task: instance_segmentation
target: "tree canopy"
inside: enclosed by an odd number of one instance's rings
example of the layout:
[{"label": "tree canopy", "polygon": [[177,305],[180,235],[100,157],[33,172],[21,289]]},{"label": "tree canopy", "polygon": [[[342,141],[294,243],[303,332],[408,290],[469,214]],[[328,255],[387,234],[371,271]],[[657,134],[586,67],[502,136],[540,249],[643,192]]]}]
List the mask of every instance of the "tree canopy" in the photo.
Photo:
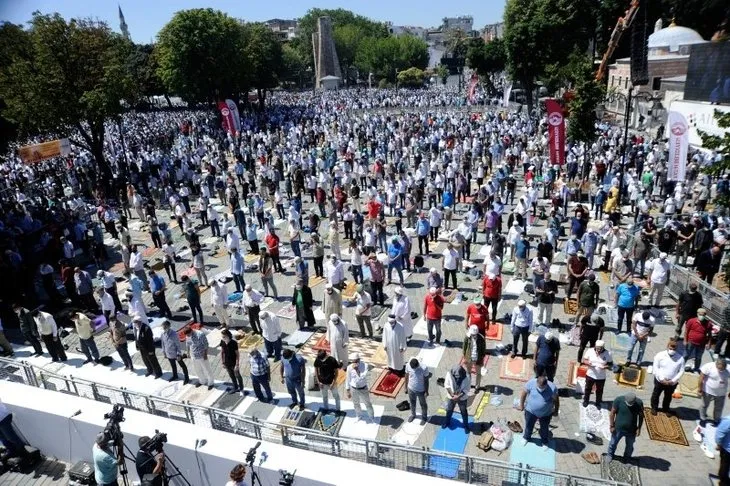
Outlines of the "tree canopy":
[{"label": "tree canopy", "polygon": [[477,71],[479,75],[484,75],[501,72],[506,68],[507,55],[504,41],[498,38],[486,43],[480,40],[470,45],[466,55],[467,64],[471,68]]},{"label": "tree canopy", "polygon": [[393,36],[384,38],[366,38],[361,42],[355,62],[359,70],[365,73],[372,72],[377,78],[386,79],[392,82],[396,80],[396,71],[401,71],[413,67],[423,70],[428,66],[429,55],[427,46],[425,42],[413,36],[405,35],[397,37]]},{"label": "tree canopy", "polygon": [[138,95],[137,85],[127,68],[133,45],[111,31],[105,23],[87,19],[65,21],[59,14],[47,15],[35,13],[30,23],[30,28],[21,32],[14,27],[2,26],[6,36],[13,35],[21,44],[16,49],[3,49],[4,62],[0,66],[0,97],[6,105],[2,116],[17,124],[22,133],[52,132],[64,137],[77,129],[82,139],[72,139],[72,143],[88,150],[93,154],[103,175],[111,178],[111,171],[103,156],[104,121],[124,112],[122,101],[132,105]]}]

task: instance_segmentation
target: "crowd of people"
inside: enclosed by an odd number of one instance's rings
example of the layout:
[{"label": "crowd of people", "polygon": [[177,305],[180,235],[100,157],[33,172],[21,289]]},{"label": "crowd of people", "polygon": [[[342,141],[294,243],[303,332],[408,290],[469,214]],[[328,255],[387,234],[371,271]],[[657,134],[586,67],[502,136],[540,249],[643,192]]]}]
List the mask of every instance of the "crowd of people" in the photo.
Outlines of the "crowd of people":
[{"label": "crowd of people", "polygon": [[[561,351],[552,313],[555,303],[575,297],[577,311],[569,341],[577,347],[577,361],[588,367],[583,405],[588,406],[595,385],[595,407],[602,408],[606,376],[618,362],[640,365],[675,265],[690,267],[711,286],[719,271],[727,239],[725,214],[719,207],[707,210],[708,200],[730,194],[727,174],[714,177],[700,171],[715,155],[693,155],[685,182],[667,180],[665,143],[637,134],[625,140],[619,127],[597,124],[598,138],[593,144],[568,144],[564,166],[549,162],[546,120],[508,111],[454,111],[465,99],[456,92],[398,90],[276,95],[265,112],[243,112],[241,132],[233,135],[220,128],[216,115],[194,110],[127,115],[119,126],[109,124],[104,152],[115,178],[104,181],[89,153],[76,152],[64,159],[23,166],[12,154],[0,165],[3,207],[0,219],[4,279],[0,281],[4,323],[17,319],[22,334],[39,355],[46,351],[55,362],[67,359],[60,338],[63,327],[74,326],[88,364],[100,362],[91,320],[101,315],[126,369],[135,369],[126,347],[130,330],[149,376],[162,377],[144,296],[150,295],[159,317],[173,317],[166,295],[171,285],[180,285],[194,321],[205,324],[199,288],[209,287],[210,304],[223,333],[221,343],[209,343],[203,330],[187,329],[184,350],[169,321],[163,325],[162,354],[172,368],[171,380],[190,381],[186,358],[201,385],[214,387],[208,346],[219,344],[221,360],[231,379],[230,393],[245,393],[241,361],[248,360],[253,393],[263,402],[272,402],[270,361],[282,363],[280,374],[295,407],[305,408],[305,358],[282,345],[282,326],[276,314],[260,308],[266,296],[291,303],[300,330],[315,326],[314,303],[321,300],[331,350],[319,353],[314,365],[325,408],[341,406],[335,377],[339,368],[346,369],[345,391],[360,418],[374,419],[366,363],[347,346],[351,334],[379,340],[386,350],[388,368],[407,377],[406,391],[413,420],[428,421],[427,399],[432,370],[405,355],[419,313],[426,321],[429,346],[441,346],[444,306],[450,293],[456,293],[462,276],[481,279],[480,293],[465,310],[463,357],[443,378],[448,397],[444,427],[458,405],[468,432],[467,398],[483,385],[479,368],[486,355],[500,351],[486,348],[485,334],[501,321],[512,334],[509,357],[532,358],[536,376],[525,384],[516,406],[525,413],[524,426],[511,424],[528,441],[537,422],[543,447],[547,447],[550,418],[560,406],[554,379]],[[677,299],[675,337],[652,359],[654,382],[650,412],[671,414],[672,395],[684,370],[701,374],[703,395],[700,419],[728,428],[721,416],[727,389],[725,362],[730,324],[730,307],[719,322],[710,323],[696,282]],[[230,262],[230,273],[251,331],[262,335],[265,347],[242,356],[232,335],[227,284],[207,275],[202,237],[219,237]],[[634,440],[641,430],[643,405],[633,392],[611,399],[611,458],[621,438],[626,442],[624,457],[631,457]],[[532,303],[521,298],[506,319],[496,314],[506,283],[503,272],[508,264],[514,267],[513,279],[531,283]],[[625,360],[605,347],[607,314],[599,312],[603,290],[609,296],[604,305],[617,310],[616,332],[630,332],[631,345]],[[165,274],[145,265],[141,247],[133,243],[130,228],[130,222],[144,223],[151,247],[161,248]],[[404,272],[426,271],[426,296],[418,303],[404,285]],[[274,283],[286,256],[291,256],[297,282],[290,296]],[[129,290],[120,297],[111,264],[118,249]],[[188,248],[194,276],[176,274],[182,244]],[[702,351],[713,338],[713,324],[719,327],[714,362],[702,363]],[[726,478],[730,440],[718,435]],[[566,263],[564,287],[550,269],[559,260]],[[348,300],[354,305],[357,330],[342,315]],[[309,277],[325,278],[324,292],[314,296]],[[406,109],[396,114],[366,110],[397,105]],[[447,248],[434,255],[429,245],[445,238]],[[342,295],[348,280],[357,283],[353,298]],[[256,271],[247,271],[245,256],[256,254]],[[602,290],[598,273],[606,271],[610,283]],[[482,263],[477,248],[483,243],[489,246]],[[372,316],[387,315],[379,330]],[[528,337],[540,330],[532,350]],[[8,355],[13,348],[3,339],[0,343]],[[439,257],[435,266],[427,265],[429,256]],[[639,283],[650,290],[643,298]],[[682,340],[685,353],[675,352]]]}]

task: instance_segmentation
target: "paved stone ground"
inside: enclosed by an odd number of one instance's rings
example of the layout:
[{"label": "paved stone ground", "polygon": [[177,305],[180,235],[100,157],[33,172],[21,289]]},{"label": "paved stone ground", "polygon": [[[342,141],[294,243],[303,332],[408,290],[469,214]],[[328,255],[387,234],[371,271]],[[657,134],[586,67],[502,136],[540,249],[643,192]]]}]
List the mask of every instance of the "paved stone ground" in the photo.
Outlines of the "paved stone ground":
[{"label": "paved stone ground", "polygon": [[4,486],[66,486],[68,483],[68,476],[67,471],[69,467],[66,463],[48,458],[29,471],[17,472],[6,472],[0,476],[0,484]]},{"label": "paved stone ground", "polygon": [[[673,402],[678,412],[690,443],[689,447],[651,441],[645,429],[636,441],[635,456],[639,458],[643,484],[706,484],[708,472],[716,472],[720,461],[706,458],[691,437],[700,399],[684,398]],[[557,471],[600,478],[600,466],[588,465],[579,455],[585,451],[606,452],[607,441],[600,447],[586,442],[584,434],[579,433],[579,401],[570,393],[562,401],[560,416],[552,422],[557,458]],[[464,336],[464,313],[472,298],[480,293],[480,282],[459,274],[459,288],[469,300],[458,304],[445,306],[443,330],[446,348],[435,376],[442,377],[461,357],[461,343]],[[499,406],[488,405],[477,422],[486,423],[501,420],[523,420],[522,414],[513,408],[513,399],[520,394],[522,383],[499,379],[499,365],[502,359],[494,350],[495,341],[488,341],[488,349],[493,350],[483,382],[495,397],[498,393],[503,403]],[[385,409],[377,439],[388,441],[399,429],[409,413],[395,410],[395,404],[407,397],[403,391],[395,400],[373,396],[373,403],[383,405]],[[433,416],[441,406],[443,388],[436,386],[433,379],[431,392],[428,399],[430,422],[416,442],[417,446],[431,447],[440,425],[440,418]],[[217,246],[224,247],[224,243],[207,240],[211,229],[205,228],[199,231],[201,242],[210,241],[205,246],[209,277],[229,269],[228,258],[211,256]],[[426,273],[414,273],[405,281],[412,308],[421,316],[425,292]],[[673,325],[666,324],[655,327],[656,334],[647,346],[645,361],[649,364],[655,353],[663,349],[667,340],[673,333]],[[275,311],[288,305],[294,280],[294,272],[289,269],[285,274],[276,276],[276,284],[283,298],[268,309]],[[576,359],[577,348],[563,345],[556,381],[561,388],[566,386],[569,362]],[[477,436],[471,435],[464,453],[509,461],[509,453],[483,452],[476,448]],[[174,298],[180,289],[174,284],[168,283],[167,300],[174,312],[185,305],[184,298]],[[565,286],[561,286],[558,302],[554,305],[553,316],[563,323],[569,322],[562,305]],[[604,395],[607,407],[612,399],[628,390],[608,381]],[[213,329],[217,325],[209,304],[209,291],[201,296],[207,324]],[[343,316],[354,336],[358,334],[352,307],[345,307]],[[426,338],[422,336],[414,336],[405,357],[415,356]],[[151,239],[145,231],[132,230],[133,242],[152,246]],[[650,374],[643,389],[636,394],[648,405],[653,380]],[[214,373],[219,380],[227,381],[227,374],[217,358],[213,357]],[[103,355],[114,353],[105,333],[97,341]],[[245,274],[245,281],[262,290],[258,273],[254,271]],[[472,246],[472,257],[481,265],[481,257],[477,257],[485,236],[479,233],[477,244]],[[537,236],[544,231],[547,222],[537,219],[529,234]],[[171,230],[179,253],[185,244],[178,228]],[[517,299],[501,302],[499,316],[511,311]],[[292,333],[297,327],[293,320],[280,319],[285,332]],[[189,253],[177,265],[178,277],[190,264]],[[190,313],[186,310],[174,316],[179,326],[189,319]],[[313,287],[314,300],[321,301],[325,285]],[[439,257],[426,258],[426,267],[441,267]],[[607,279],[598,277],[604,302],[607,297]],[[282,222],[279,233],[284,247],[288,248],[285,226]],[[244,316],[232,314],[236,326],[247,326]],[[459,204],[453,228],[457,226],[462,213],[468,208]],[[169,221],[169,211],[162,208],[157,216],[160,221]],[[72,351],[78,344],[73,334],[65,340]],[[390,306],[394,285],[385,288],[388,295],[386,306]],[[276,378],[272,383],[274,391],[286,391]],[[147,259],[151,264],[162,255],[158,250]],[[565,272],[562,253],[554,261]],[[615,362],[624,362],[624,352],[615,354]],[[511,335],[505,331],[503,339],[504,345],[511,341]],[[511,272],[505,272],[503,286],[511,279]],[[134,356],[138,368],[144,369],[139,356]],[[167,361],[159,357],[164,370],[169,371]],[[138,219],[131,219],[130,228],[138,227]],[[665,308],[675,305],[665,296]],[[247,365],[240,370],[245,378],[248,373]],[[445,249],[445,242],[440,243],[437,254]],[[613,333],[615,329],[609,325],[605,334]],[[145,294],[145,302],[151,302],[151,294]],[[524,292],[522,297],[530,301],[530,296]],[[372,373],[371,382],[377,378],[377,373]],[[115,262],[121,261],[115,250]],[[321,233],[326,234],[324,221]],[[305,210],[310,206],[306,197]],[[235,290],[230,282],[229,292]],[[386,320],[387,311],[380,320]]]}]

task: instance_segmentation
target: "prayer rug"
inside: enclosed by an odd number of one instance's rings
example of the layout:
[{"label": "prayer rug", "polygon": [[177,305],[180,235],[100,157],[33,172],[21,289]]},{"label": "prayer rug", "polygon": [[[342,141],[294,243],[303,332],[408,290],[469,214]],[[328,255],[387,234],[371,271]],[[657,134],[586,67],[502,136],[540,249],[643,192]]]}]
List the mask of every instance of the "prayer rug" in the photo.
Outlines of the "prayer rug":
[{"label": "prayer rug", "polygon": [[[510,448],[510,457],[509,462],[513,464],[519,464],[523,467],[527,466],[531,469],[540,469],[550,471],[555,470],[556,464],[556,453],[553,441],[549,442],[547,450],[543,450],[536,440],[532,440],[524,445],[520,438],[515,438]],[[505,481],[505,484],[524,484],[528,486],[552,486],[556,484],[555,479],[552,475],[542,475],[536,472],[532,471],[525,480],[520,477],[522,473],[518,471],[509,471],[508,478],[509,482]],[[534,439],[536,434],[532,434]]]},{"label": "prayer rug", "polygon": [[314,333],[300,330],[296,330],[291,334],[287,336],[283,339],[283,344],[293,347],[299,347],[308,341],[310,337],[312,337]]},{"label": "prayer rug", "polygon": [[242,300],[242,292],[234,292],[230,294],[229,294],[227,298],[227,299],[229,303],[233,303],[238,302]]},{"label": "prayer rug", "polygon": [[682,396],[696,397],[694,398],[700,397],[701,375],[692,373],[685,372],[680,379],[678,389]]},{"label": "prayer rug", "polygon": [[399,376],[389,369],[387,369],[382,371],[378,378],[372,386],[370,390],[373,394],[386,397],[393,398],[397,396],[405,382],[403,377]]},{"label": "prayer rug", "polygon": [[278,316],[282,318],[295,320],[296,318],[296,310],[295,306],[291,305],[287,306],[285,306],[278,310],[276,314]]},{"label": "prayer rug", "polygon": [[606,455],[602,455],[600,464],[601,470],[601,478],[607,480],[627,484],[631,486],[637,486],[641,484],[638,466],[617,460],[610,460]]},{"label": "prayer rug", "polygon": [[500,378],[524,382],[528,381],[531,376],[533,368],[533,359],[524,359],[520,357],[516,357],[513,359],[506,357],[501,361],[500,372]]},{"label": "prayer rug", "polygon": [[194,268],[190,267],[187,268],[187,269],[181,272],[181,276],[187,276],[190,278],[196,277],[196,273]]},{"label": "prayer rug", "polygon": [[314,412],[305,409],[302,411],[291,409],[293,410],[287,410],[280,422],[283,425],[307,428],[311,428],[314,422],[315,416]]},{"label": "prayer rug", "polygon": [[502,269],[502,273],[511,273],[513,274],[515,270],[515,263],[511,261],[507,261],[503,263]]},{"label": "prayer rug", "polygon": [[563,301],[564,307],[564,312],[569,315],[576,315],[577,313],[578,307],[578,303],[576,299],[566,299]]},{"label": "prayer rug", "polygon": [[119,262],[115,264],[109,269],[109,272],[116,274],[118,273],[122,273],[124,270],[124,264],[123,262]]},{"label": "prayer rug", "polygon": [[330,350],[330,344],[327,339],[325,334],[323,334],[315,343],[311,348],[317,351],[322,350],[329,352]]},{"label": "prayer rug", "polygon": [[185,334],[185,330],[189,328],[195,330],[199,330],[203,328],[203,325],[199,323],[195,322],[191,322],[182,327],[178,332],[178,337],[181,342],[185,342],[187,337]]},{"label": "prayer rug", "polygon": [[419,335],[426,336],[428,335],[427,324],[425,319],[421,317],[414,326],[413,331],[413,333]]},{"label": "prayer rug", "polygon": [[[195,386],[189,386],[185,388],[185,391],[175,400],[179,402],[188,403],[197,405],[201,405],[205,400],[209,398],[214,394],[220,394],[221,391],[217,389],[208,390],[208,387],[204,386],[197,387]],[[173,406],[170,407],[172,410]]]},{"label": "prayer rug", "polygon": [[246,254],[244,258],[245,263],[257,263],[259,258],[259,255],[253,254]]},{"label": "prayer rug", "polygon": [[656,415],[652,415],[650,408],[645,408],[644,412],[646,427],[652,440],[687,446],[689,445],[682,426],[679,420],[676,416],[668,416],[662,412]]},{"label": "prayer rug", "polygon": [[323,277],[312,276],[310,277],[309,278],[309,287],[312,288],[326,281],[327,280]]},{"label": "prayer rug", "polygon": [[586,407],[579,407],[580,414],[579,431],[585,433],[590,433],[596,435],[600,435],[606,440],[610,440],[611,435],[610,431],[609,410],[605,409],[598,410],[593,404],[590,404]]},{"label": "prayer rug", "polygon": [[449,290],[451,291],[444,291],[443,295],[445,303],[452,303],[460,294],[460,292],[453,290]]},{"label": "prayer rug", "polygon": [[424,343],[417,356],[418,359],[421,366],[425,366],[431,370],[437,369],[442,358],[446,348],[445,346],[431,347],[426,343]]},{"label": "prayer rug", "polygon": [[237,339],[239,349],[247,351],[258,347],[263,343],[263,339],[261,335],[250,333],[244,333],[242,338]]},{"label": "prayer rug", "polygon": [[[347,349],[347,353],[359,353],[363,362],[377,368],[384,368],[387,364],[387,356],[380,342],[367,338],[351,337]],[[310,334],[313,336],[305,342],[298,350],[298,354],[307,359],[312,363],[317,357],[318,351],[315,347],[323,338],[326,342],[326,333],[319,331]],[[325,350],[329,353],[329,346]]]},{"label": "prayer rug", "polygon": [[245,398],[238,393],[228,394],[230,393],[224,393],[213,403],[212,408],[214,408],[226,411],[233,411]]},{"label": "prayer rug", "polygon": [[626,333],[615,334],[610,332],[605,334],[609,337],[606,340],[608,345],[608,349],[615,355],[617,353],[627,353],[630,348],[631,340],[630,334]]},{"label": "prayer rug", "polygon": [[[457,413],[452,416],[451,421],[447,427],[439,429],[432,446],[432,450],[449,452],[459,454],[463,454],[469,438],[469,434],[464,433],[463,427],[460,414]],[[457,458],[436,456],[435,455],[430,457],[428,469],[433,471],[435,475],[450,478],[456,478],[458,474],[461,462],[461,459]],[[473,419],[469,418],[469,423],[473,424]]]},{"label": "prayer rug", "polygon": [[610,284],[610,273],[608,272],[598,272],[599,277],[602,283],[609,284]]},{"label": "prayer rug", "polygon": [[428,247],[429,251],[429,253],[434,253],[438,251],[440,247],[440,241],[429,241]]},{"label": "prayer rug", "polygon": [[502,324],[494,322],[490,324],[485,334],[485,338],[488,340],[498,341],[502,341],[503,333],[504,328],[503,328]]},{"label": "prayer rug", "polygon": [[227,248],[223,247],[222,248],[218,248],[215,252],[213,252],[211,256],[214,258],[225,258],[229,256],[229,252]]},{"label": "prayer rug", "polygon": [[378,346],[375,352],[372,356],[370,362],[373,366],[378,367],[383,367],[387,366],[388,360],[387,353],[384,347],[379,343],[377,343]]},{"label": "prayer rug", "polygon": [[315,431],[322,432],[332,436],[337,436],[347,413],[338,411],[319,411],[316,416],[312,424],[311,429]]},{"label": "prayer rug", "polygon": [[642,388],[644,383],[646,372],[645,368],[639,368],[632,366],[623,366],[618,374],[616,374],[616,381],[618,384],[635,388],[640,389]]},{"label": "prayer rug", "polygon": [[342,299],[351,299],[355,294],[356,285],[358,285],[353,281],[348,281],[345,288],[342,290],[341,295]]}]

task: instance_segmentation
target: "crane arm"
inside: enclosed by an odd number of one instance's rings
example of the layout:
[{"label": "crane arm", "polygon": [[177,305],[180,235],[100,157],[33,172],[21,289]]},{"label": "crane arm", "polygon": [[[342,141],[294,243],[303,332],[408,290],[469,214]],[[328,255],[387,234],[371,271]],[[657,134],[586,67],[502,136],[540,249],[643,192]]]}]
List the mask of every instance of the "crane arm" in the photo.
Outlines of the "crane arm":
[{"label": "crane arm", "polygon": [[596,80],[601,81],[605,76],[609,60],[617,47],[622,35],[631,25],[635,17],[639,7],[639,0],[632,0],[630,6],[625,12],[624,16],[619,18],[612,32],[608,45],[596,74]]}]

